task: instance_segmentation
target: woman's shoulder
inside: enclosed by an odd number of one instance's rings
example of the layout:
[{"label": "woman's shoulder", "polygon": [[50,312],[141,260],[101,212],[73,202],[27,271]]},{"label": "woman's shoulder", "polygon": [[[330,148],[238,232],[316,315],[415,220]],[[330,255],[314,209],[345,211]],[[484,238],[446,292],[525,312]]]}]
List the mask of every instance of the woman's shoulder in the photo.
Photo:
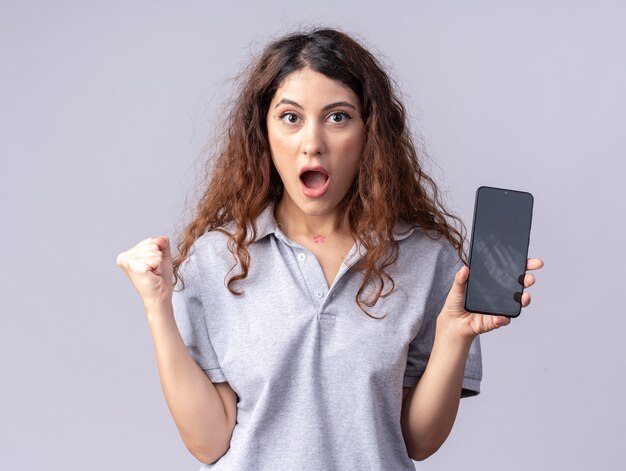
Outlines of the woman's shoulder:
[{"label": "woman's shoulder", "polygon": [[192,244],[189,251],[189,257],[196,260],[201,265],[209,262],[214,264],[217,260],[229,258],[232,259],[232,255],[228,249],[228,242],[230,238],[228,228],[208,230],[199,236]]},{"label": "woman's shoulder", "polygon": [[420,226],[405,226],[398,226],[404,230],[402,237],[395,237],[399,244],[400,254],[400,258],[419,260],[421,266],[426,263],[433,265],[444,264],[456,264],[460,258],[457,250],[448,238],[444,235],[438,232],[431,230],[427,230]]},{"label": "woman's shoulder", "polygon": [[442,234],[418,228],[414,228],[410,235],[399,242],[399,252],[394,268],[394,280],[398,280],[398,285],[403,287],[410,292],[434,292],[436,297],[442,292],[448,290],[454,275],[463,264],[462,260],[453,244]]},{"label": "woman's shoulder", "polygon": [[424,249],[439,251],[456,251],[448,238],[442,233],[432,229],[428,229],[416,224],[398,223],[394,229],[394,238],[398,241],[406,241],[406,243],[413,245],[417,245]]},{"label": "woman's shoulder", "polygon": [[219,245],[223,245],[234,234],[235,230],[232,223],[228,224],[219,228],[212,229],[208,229],[198,237],[194,243],[196,245],[204,247],[209,247]]}]

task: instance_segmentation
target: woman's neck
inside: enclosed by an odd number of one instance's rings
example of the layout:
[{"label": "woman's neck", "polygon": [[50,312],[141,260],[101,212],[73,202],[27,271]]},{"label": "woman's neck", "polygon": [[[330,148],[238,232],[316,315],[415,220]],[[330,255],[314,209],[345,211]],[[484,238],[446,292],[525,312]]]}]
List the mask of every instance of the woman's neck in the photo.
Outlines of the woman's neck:
[{"label": "woman's neck", "polygon": [[274,213],[275,218],[285,234],[291,238],[305,238],[317,241],[324,238],[348,235],[349,231],[345,225],[340,209],[335,209],[331,213],[320,215],[311,215],[304,212],[289,198],[283,197],[277,204]]}]

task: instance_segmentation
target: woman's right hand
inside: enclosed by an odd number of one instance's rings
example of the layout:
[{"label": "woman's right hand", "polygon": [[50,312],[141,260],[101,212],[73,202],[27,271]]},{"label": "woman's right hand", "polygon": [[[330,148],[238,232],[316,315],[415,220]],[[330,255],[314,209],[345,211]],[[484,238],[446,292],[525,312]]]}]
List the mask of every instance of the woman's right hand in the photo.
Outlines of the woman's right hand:
[{"label": "woman's right hand", "polygon": [[167,302],[171,302],[173,283],[173,266],[168,236],[160,236],[155,238],[150,237],[143,240],[127,251],[120,253],[117,258],[117,265],[121,267],[129,278],[142,299],[146,313],[154,306]]}]

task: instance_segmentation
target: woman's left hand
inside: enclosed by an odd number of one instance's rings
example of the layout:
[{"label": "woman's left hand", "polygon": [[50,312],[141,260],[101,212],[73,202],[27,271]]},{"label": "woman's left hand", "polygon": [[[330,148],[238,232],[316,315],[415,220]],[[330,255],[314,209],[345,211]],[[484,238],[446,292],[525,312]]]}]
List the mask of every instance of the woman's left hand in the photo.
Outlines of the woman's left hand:
[{"label": "woman's left hand", "polygon": [[[464,303],[465,285],[467,281],[469,273],[469,268],[464,266],[456,273],[454,281],[438,320],[444,322],[451,328],[463,337],[471,338],[509,324],[512,320],[508,317],[493,315],[487,315],[469,312],[464,309]],[[527,258],[526,270],[536,270],[542,268],[544,264],[542,260],[537,258]],[[524,277],[524,289],[532,286],[535,282],[535,277],[531,274],[526,273]],[[527,292],[523,292],[521,299],[522,308],[528,306],[531,301],[531,295]]]}]

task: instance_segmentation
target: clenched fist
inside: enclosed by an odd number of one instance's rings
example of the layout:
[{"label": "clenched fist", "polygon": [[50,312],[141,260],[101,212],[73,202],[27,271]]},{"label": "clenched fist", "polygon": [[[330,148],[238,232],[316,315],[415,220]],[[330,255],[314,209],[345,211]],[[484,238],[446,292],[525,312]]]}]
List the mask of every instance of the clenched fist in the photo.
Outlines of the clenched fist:
[{"label": "clenched fist", "polygon": [[129,250],[119,254],[117,258],[117,265],[121,267],[129,278],[142,299],[144,307],[147,312],[154,306],[164,303],[171,302],[173,285],[173,266],[168,236],[161,236],[154,238],[150,237],[143,240]]}]

